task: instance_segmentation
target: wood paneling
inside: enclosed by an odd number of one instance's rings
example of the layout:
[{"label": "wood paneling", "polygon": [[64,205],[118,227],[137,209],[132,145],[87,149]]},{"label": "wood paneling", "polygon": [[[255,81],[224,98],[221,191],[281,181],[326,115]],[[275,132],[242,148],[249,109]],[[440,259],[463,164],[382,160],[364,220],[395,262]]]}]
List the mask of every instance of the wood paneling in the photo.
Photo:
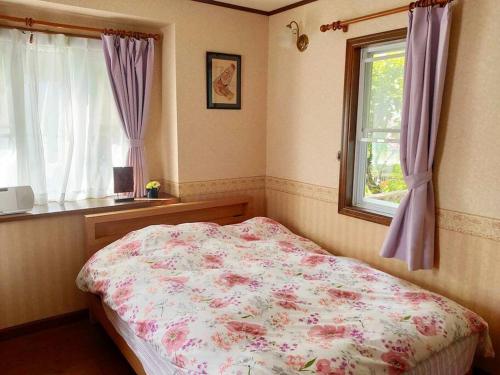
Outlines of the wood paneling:
[{"label": "wood paneling", "polygon": [[84,248],[83,215],[65,215],[15,222],[0,223],[0,302],[0,329],[86,308],[84,296],[76,290],[75,280],[76,276],[84,262]]},{"label": "wood paneling", "polygon": [[[75,286],[75,279],[85,260],[85,248],[83,214],[70,213],[60,216],[48,216],[36,219],[0,223],[0,329],[72,312],[86,308],[85,297]],[[191,201],[207,199],[216,199],[239,195],[248,195],[252,197],[249,209],[251,215],[265,215],[265,205],[264,177],[259,178],[220,180],[216,182],[203,182],[189,183],[188,195],[182,200]]]},{"label": "wood paneling", "polygon": [[76,211],[37,215],[32,218],[22,217],[15,221],[0,222],[0,302],[0,329],[14,326],[80,310],[86,307],[83,295],[76,288],[75,279],[85,260],[83,224],[83,213],[119,210],[124,207],[143,207],[167,203],[163,199],[153,202],[145,201],[135,202],[131,205],[93,208],[86,207]]},{"label": "wood paneling", "polygon": [[161,207],[154,207],[91,215],[84,216],[85,224],[87,257],[89,257],[101,248],[131,232],[151,225],[166,224],[174,225],[183,223],[198,222],[213,222],[222,225],[238,223],[251,218],[248,207],[251,197],[228,197],[223,199],[175,204]]},{"label": "wood paneling", "polygon": [[[338,214],[336,203],[288,193],[268,188],[266,194],[268,216],[279,221],[297,233],[311,239],[336,255],[346,256],[362,260],[379,269],[407,280],[448,297],[478,313],[489,322],[491,336],[497,353],[500,353],[500,280],[498,269],[500,262],[500,247],[499,242],[441,228],[437,231],[438,241],[438,266],[431,271],[408,272],[404,262],[380,257],[379,252],[387,230],[385,226]],[[500,360],[481,360],[481,365],[490,370],[500,371]]]}]

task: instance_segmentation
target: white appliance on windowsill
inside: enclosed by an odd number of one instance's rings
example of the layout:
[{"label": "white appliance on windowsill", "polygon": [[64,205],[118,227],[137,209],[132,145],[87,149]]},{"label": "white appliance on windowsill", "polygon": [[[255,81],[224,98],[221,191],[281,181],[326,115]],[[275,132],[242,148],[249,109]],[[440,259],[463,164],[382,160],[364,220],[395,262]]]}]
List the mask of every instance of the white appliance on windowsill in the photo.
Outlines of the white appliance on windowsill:
[{"label": "white appliance on windowsill", "polygon": [[0,215],[6,215],[10,214],[23,213],[32,210],[34,205],[34,194],[32,188],[29,186],[19,186],[13,187],[0,188]]}]

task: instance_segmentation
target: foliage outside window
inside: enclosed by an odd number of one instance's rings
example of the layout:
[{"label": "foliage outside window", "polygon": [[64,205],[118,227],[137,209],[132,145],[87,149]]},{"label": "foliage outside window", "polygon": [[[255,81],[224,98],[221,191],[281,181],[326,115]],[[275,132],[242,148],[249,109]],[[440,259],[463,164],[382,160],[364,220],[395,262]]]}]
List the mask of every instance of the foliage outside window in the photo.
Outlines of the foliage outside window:
[{"label": "foliage outside window", "polygon": [[400,41],[365,47],[361,50],[360,68],[356,149],[353,201],[354,205],[373,211],[391,215],[397,207],[401,199],[406,194],[406,186],[400,165],[399,144],[401,124],[401,111],[403,92],[405,50],[404,42]]},{"label": "foliage outside window", "polygon": [[343,136],[341,158],[339,194],[339,213],[385,224],[389,223],[407,190],[400,164],[400,146],[401,118],[403,95],[406,28],[347,40]]}]

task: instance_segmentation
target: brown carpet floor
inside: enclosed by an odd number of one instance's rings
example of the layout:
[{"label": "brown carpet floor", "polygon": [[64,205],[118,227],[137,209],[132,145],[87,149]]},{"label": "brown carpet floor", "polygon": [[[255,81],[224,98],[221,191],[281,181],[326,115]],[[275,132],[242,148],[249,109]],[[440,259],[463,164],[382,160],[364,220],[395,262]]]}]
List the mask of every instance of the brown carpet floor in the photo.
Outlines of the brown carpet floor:
[{"label": "brown carpet floor", "polygon": [[87,319],[73,323],[6,340],[0,342],[0,375],[37,375],[60,374],[83,375],[133,375],[133,371],[112,341],[98,324],[92,324]]},{"label": "brown carpet floor", "polygon": [[[0,341],[0,375],[50,375],[54,374],[83,375],[134,375],[133,371],[112,341],[98,324],[91,324],[88,319],[79,321],[54,328],[45,329],[38,332]],[[475,369],[473,375],[486,375],[486,372]]]}]

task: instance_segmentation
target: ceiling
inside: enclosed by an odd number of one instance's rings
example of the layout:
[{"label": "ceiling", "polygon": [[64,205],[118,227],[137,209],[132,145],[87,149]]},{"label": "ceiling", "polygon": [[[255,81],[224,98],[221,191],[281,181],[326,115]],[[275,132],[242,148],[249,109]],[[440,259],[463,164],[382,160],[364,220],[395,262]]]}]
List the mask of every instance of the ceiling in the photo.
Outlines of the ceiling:
[{"label": "ceiling", "polygon": [[263,11],[268,12],[275,10],[279,8],[293,4],[298,2],[298,0],[219,0],[222,2],[229,4],[241,6],[256,9]]}]

